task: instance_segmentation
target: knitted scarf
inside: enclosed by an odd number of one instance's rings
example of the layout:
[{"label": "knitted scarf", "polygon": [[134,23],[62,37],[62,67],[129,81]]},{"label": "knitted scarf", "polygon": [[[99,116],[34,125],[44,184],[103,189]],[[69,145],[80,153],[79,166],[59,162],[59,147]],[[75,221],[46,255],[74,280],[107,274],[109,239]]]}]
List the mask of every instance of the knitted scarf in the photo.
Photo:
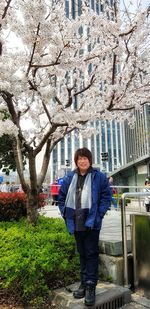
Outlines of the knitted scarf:
[{"label": "knitted scarf", "polygon": [[[84,209],[90,209],[91,207],[91,173],[88,173],[85,179],[83,187],[81,194],[81,208]],[[66,200],[65,204],[66,210],[69,208],[73,210],[75,210],[76,206],[75,200],[76,196],[76,187],[77,183],[78,175],[76,172],[73,177],[70,185],[68,191],[66,198]]]}]

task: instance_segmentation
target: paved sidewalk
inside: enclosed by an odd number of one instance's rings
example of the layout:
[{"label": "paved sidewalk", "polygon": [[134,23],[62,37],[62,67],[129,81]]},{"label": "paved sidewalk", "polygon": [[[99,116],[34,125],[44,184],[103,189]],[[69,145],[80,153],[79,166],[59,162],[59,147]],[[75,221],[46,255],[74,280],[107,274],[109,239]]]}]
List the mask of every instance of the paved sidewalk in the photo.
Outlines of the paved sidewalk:
[{"label": "paved sidewalk", "polygon": [[[100,238],[101,240],[106,241],[121,241],[122,239],[121,219],[121,212],[120,207],[117,211],[112,208],[110,211],[108,211],[103,220],[101,233]],[[61,218],[60,212],[58,206],[53,206],[49,204],[48,205],[42,208],[40,212],[42,214],[47,217]],[[128,225],[130,222],[130,214],[136,213],[139,212],[145,213],[145,207],[139,207],[139,203],[137,203],[133,205],[128,204],[126,208],[126,221]],[[127,238],[130,240],[131,239],[130,234],[130,228],[128,228]]]}]

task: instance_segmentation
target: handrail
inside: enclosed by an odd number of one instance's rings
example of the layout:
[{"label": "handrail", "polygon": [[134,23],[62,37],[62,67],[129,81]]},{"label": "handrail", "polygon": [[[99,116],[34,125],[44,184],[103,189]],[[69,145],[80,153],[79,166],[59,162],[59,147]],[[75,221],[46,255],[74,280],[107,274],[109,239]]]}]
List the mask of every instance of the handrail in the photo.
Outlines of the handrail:
[{"label": "handrail", "polygon": [[127,228],[126,221],[126,213],[125,208],[126,210],[126,205],[125,201],[126,197],[135,197],[146,196],[150,196],[150,192],[125,192],[127,193],[123,193],[121,197],[122,201],[121,206],[121,211],[122,229],[122,240],[123,250],[124,274],[124,285],[125,287],[129,287],[128,278],[128,268],[127,251],[127,239],[126,226]]},{"label": "handrail", "polygon": [[123,186],[118,185],[120,186],[114,185],[110,186],[116,188],[141,188],[142,189],[146,187],[144,186],[127,186],[123,185]]}]

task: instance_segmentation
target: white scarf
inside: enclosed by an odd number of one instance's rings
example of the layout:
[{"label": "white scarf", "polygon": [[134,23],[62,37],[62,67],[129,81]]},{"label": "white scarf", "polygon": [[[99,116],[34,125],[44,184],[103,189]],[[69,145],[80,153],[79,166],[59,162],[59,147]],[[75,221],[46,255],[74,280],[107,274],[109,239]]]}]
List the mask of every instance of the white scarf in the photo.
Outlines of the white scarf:
[{"label": "white scarf", "polygon": [[[81,208],[84,209],[90,209],[91,207],[91,173],[88,173],[85,179],[83,187],[81,194]],[[76,195],[76,189],[78,177],[78,175],[76,172],[73,177],[70,185],[68,191],[66,198],[65,205],[68,208],[74,209],[75,211],[76,205],[75,201]]]}]

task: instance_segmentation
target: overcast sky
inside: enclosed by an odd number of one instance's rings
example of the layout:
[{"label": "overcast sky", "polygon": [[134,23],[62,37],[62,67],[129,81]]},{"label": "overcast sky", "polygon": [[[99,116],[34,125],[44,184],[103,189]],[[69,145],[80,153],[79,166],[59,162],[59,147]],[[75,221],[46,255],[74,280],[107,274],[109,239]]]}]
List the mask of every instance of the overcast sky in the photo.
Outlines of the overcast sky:
[{"label": "overcast sky", "polygon": [[[132,1],[132,7],[133,5],[136,6],[138,2],[139,4],[141,2],[143,8],[144,6],[144,8],[149,6],[150,4],[150,0],[124,0],[124,3],[128,6]],[[123,0],[120,0],[121,5],[122,7],[123,1]]]}]

